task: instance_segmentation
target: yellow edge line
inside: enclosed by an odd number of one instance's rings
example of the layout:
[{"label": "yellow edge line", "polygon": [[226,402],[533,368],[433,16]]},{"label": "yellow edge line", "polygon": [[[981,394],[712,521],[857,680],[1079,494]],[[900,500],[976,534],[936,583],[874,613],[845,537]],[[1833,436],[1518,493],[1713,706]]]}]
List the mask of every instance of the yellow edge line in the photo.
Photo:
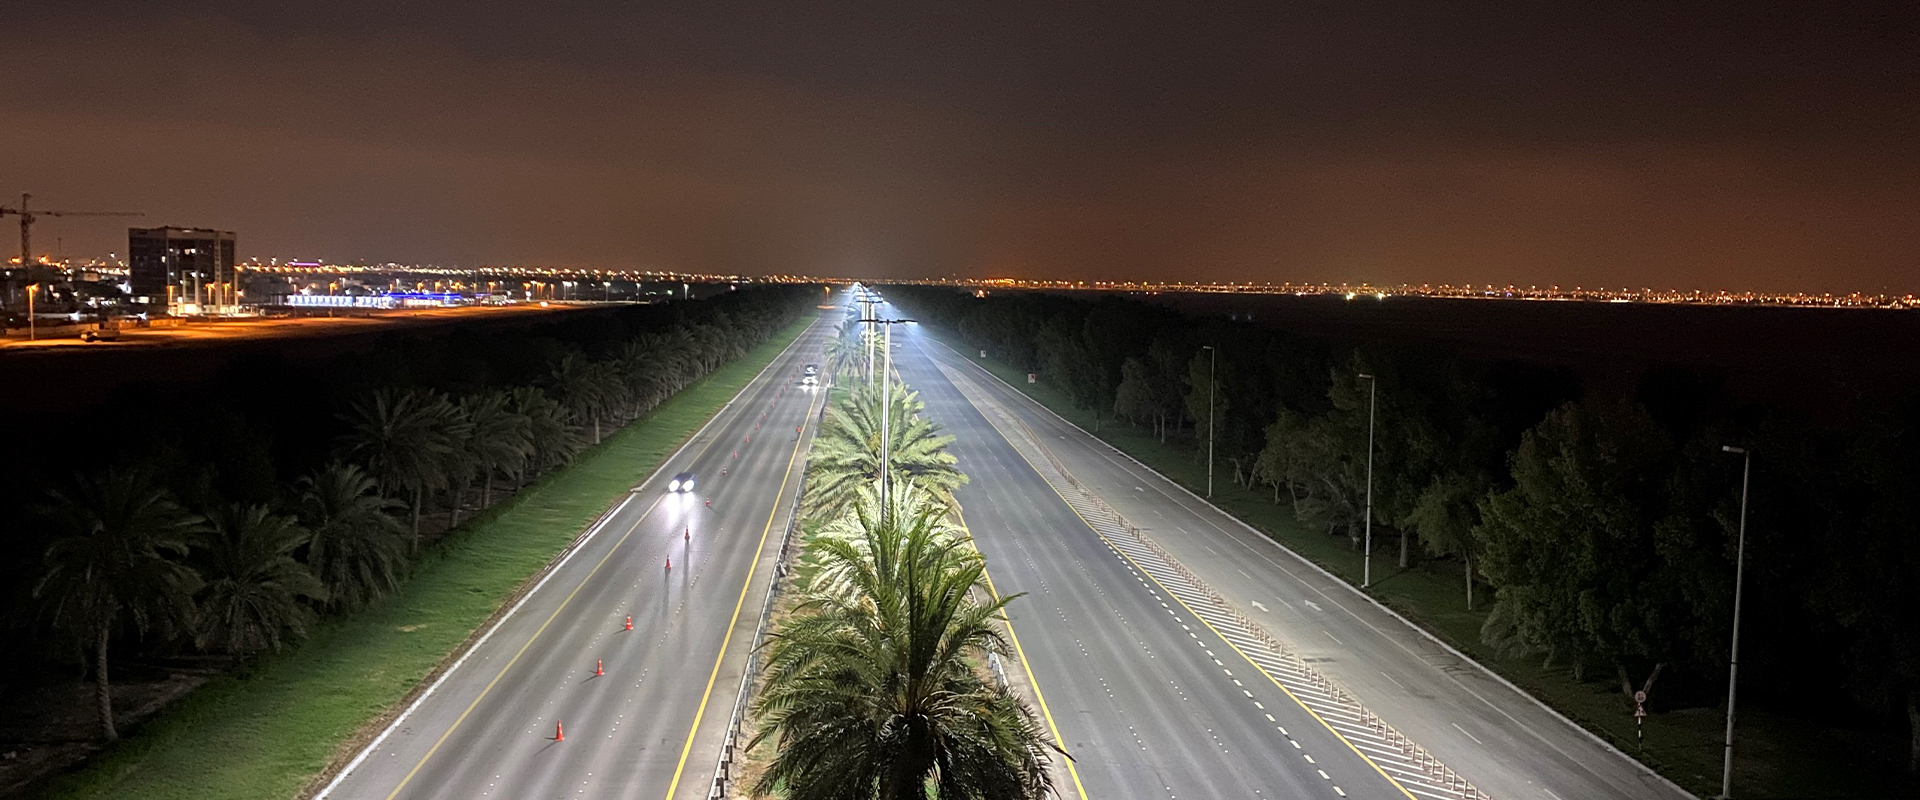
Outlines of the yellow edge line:
[{"label": "yellow edge line", "polygon": [[[771,527],[778,515],[781,505],[779,499],[790,479],[793,466],[803,443],[796,438],[796,444],[790,458],[779,489],[774,496],[773,506],[760,541],[755,550],[756,557],[750,566],[721,647],[672,778],[666,797],[670,800],[676,792],[696,734],[704,715],[731,639],[757,568],[758,554],[763,549],[770,534]],[[814,403],[811,399],[807,406],[807,415],[803,417],[803,424],[813,416]]]},{"label": "yellow edge line", "polygon": [[[1083,523],[1092,532],[1124,559],[1139,569],[1140,573],[1150,579],[1212,632],[1228,647],[1232,649],[1277,687],[1330,733],[1410,800],[1417,800],[1409,791],[1335,729],[1230,640],[1222,634],[1142,566],[1115,546],[1076,509],[1052,483],[1044,478],[1030,459],[1015,446],[1015,451],[1041,479]],[[1005,439],[1008,435],[983,411],[982,415]]]},{"label": "yellow edge line", "polygon": [[[586,576],[501,669],[488,683],[483,690],[456,719],[386,797],[386,800],[393,800],[437,752],[444,743],[491,691],[497,683],[571,602],[577,594],[610,559],[657,507],[662,498],[657,498],[630,527]],[[715,437],[702,446],[691,458],[696,462],[719,439]],[[724,406],[714,416],[724,411]]]},{"label": "yellow edge line", "polygon": [[[1026,673],[1040,707],[1059,748],[1065,752],[1065,743],[1051,714],[1042,692],[1024,653],[1010,619],[1003,607],[1001,617],[1006,626],[1011,641]],[[1073,759],[1068,755],[1066,765],[1081,800],[1088,798]],[[997,602],[1000,596],[984,566],[984,555],[980,555],[983,561],[982,574],[988,589]],[[974,544],[970,528],[965,521],[964,516],[956,504],[955,513],[960,517],[961,525],[968,530],[968,545],[979,555],[978,547]]]},{"label": "yellow edge line", "polygon": [[609,550],[606,554],[542,624],[514,655],[485,686],[482,691],[456,719],[386,797],[392,800],[407,786],[417,773],[437,752],[444,743],[460,726],[469,715],[489,694],[498,682],[517,662],[547,628],[571,602],[577,594],[610,559],[619,548],[658,506],[661,498],[657,498]]}]

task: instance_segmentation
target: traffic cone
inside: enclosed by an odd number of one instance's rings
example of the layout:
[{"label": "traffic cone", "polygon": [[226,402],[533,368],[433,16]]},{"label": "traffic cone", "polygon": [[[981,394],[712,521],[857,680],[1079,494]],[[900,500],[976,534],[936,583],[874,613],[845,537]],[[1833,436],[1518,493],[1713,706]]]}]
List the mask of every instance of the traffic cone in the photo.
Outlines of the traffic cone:
[{"label": "traffic cone", "polygon": [[690,541],[690,525],[685,530],[683,537],[686,541]]},{"label": "traffic cone", "polygon": [[665,563],[665,568],[670,571],[671,567],[671,560],[669,556]]},{"label": "traffic cone", "polygon": [[631,620],[631,616],[627,615],[625,623],[625,631],[633,631],[633,624]]},{"label": "traffic cone", "polygon": [[596,662],[596,670],[594,674],[597,677],[604,676],[602,661],[597,659]]},{"label": "traffic cone", "polygon": [[561,721],[557,720],[556,723],[556,736],[554,737],[554,741],[564,741],[564,733]]}]

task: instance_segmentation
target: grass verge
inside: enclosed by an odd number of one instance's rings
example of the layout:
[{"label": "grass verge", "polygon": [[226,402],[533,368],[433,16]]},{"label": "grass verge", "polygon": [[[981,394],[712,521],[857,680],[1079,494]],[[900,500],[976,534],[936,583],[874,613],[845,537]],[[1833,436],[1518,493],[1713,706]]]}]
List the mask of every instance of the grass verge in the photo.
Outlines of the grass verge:
[{"label": "grass verge", "polygon": [[402,591],[351,617],[327,620],[294,649],[256,662],[243,672],[216,678],[76,770],[50,779],[37,794],[49,798],[142,798],[146,800],[248,800],[296,796],[370,722],[404,698],[580,532],[676,450],[814,320],[809,314],[746,355],[677,394],[648,415],[615,433],[568,468],[547,477],[468,522],[422,556]]},{"label": "grass verge", "polygon": [[[1658,710],[1646,719],[1644,749],[1637,744],[1631,704],[1609,680],[1577,681],[1567,668],[1542,666],[1536,657],[1502,657],[1480,642],[1479,633],[1492,597],[1486,586],[1476,586],[1476,610],[1466,609],[1463,568],[1454,560],[1419,560],[1407,570],[1396,570],[1398,540],[1376,540],[1375,581],[1368,594],[1698,796],[1719,793],[1724,715],[1717,707]],[[1918,787],[1896,767],[1905,762],[1901,743],[1880,735],[1820,725],[1760,708],[1744,703],[1738,721],[1734,783],[1737,794],[1745,798],[1911,797]],[[1350,548],[1345,538],[1304,531],[1285,504],[1275,504],[1269,491],[1244,489],[1216,471],[1212,503],[1356,587],[1362,574],[1362,556]],[[1193,491],[1204,495],[1206,467],[1191,447],[1177,442],[1162,443],[1148,431],[1107,420],[1098,425],[1096,436]],[[1087,432],[1097,430],[1094,415],[1045,383],[1027,384],[1025,373],[996,360],[980,358],[948,332],[923,326],[924,331]]]}]

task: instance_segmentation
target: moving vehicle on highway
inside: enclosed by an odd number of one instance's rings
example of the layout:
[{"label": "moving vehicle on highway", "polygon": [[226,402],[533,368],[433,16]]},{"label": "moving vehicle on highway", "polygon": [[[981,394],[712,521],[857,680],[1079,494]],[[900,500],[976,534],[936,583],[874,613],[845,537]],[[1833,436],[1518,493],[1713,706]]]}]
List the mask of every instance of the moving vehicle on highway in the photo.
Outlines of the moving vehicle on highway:
[{"label": "moving vehicle on highway", "polygon": [[669,492],[686,493],[690,492],[694,489],[695,481],[695,476],[691,471],[679,473],[672,478],[669,483]]},{"label": "moving vehicle on highway", "polygon": [[808,364],[804,366],[802,385],[812,386],[818,384],[818,369],[816,364]]}]

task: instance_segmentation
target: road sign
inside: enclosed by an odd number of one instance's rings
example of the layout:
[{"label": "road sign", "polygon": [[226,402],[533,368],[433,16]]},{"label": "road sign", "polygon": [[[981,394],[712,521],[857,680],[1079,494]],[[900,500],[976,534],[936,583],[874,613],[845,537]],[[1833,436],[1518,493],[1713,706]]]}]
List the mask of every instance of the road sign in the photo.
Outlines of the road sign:
[{"label": "road sign", "polygon": [[1636,691],[1633,697],[1636,704],[1645,704],[1647,697],[1647,693],[1643,690],[1639,691]]},{"label": "road sign", "polygon": [[1030,384],[1037,384],[1037,377],[1035,373],[1027,373],[1027,382]]}]

